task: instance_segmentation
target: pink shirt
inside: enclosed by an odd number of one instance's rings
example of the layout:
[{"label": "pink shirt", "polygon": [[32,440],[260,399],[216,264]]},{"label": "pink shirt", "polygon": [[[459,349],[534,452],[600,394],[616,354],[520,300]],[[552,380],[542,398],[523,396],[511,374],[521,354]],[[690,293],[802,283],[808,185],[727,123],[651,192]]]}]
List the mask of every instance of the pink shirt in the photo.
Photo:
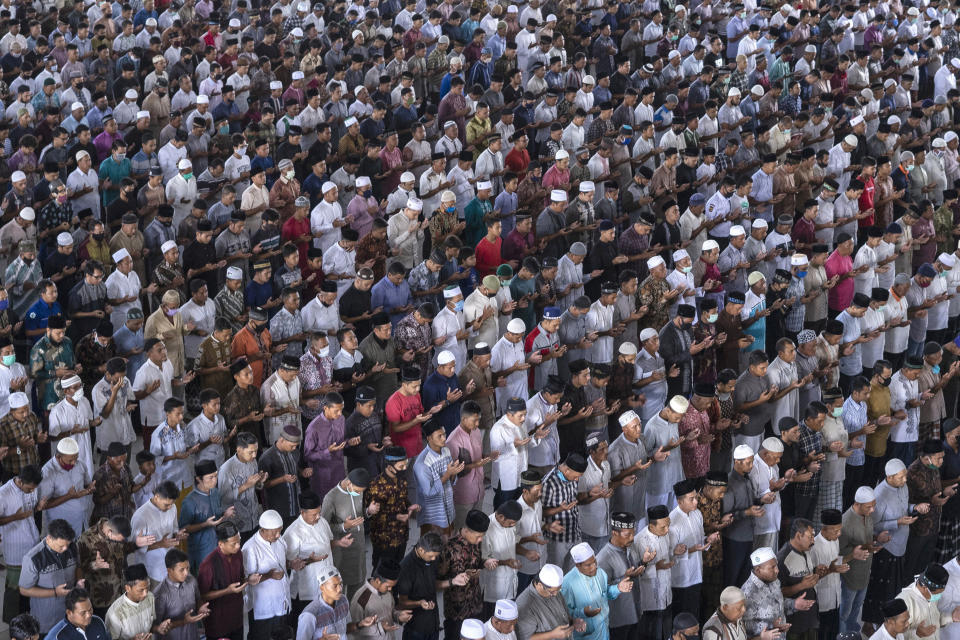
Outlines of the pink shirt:
[{"label": "pink shirt", "polygon": [[[829,308],[838,311],[844,310],[850,306],[855,291],[854,278],[848,277],[839,281],[835,287],[829,290],[828,303]],[[850,272],[853,267],[853,261],[851,256],[841,256],[835,249],[824,264],[826,275],[828,279],[838,274],[844,274]]]},{"label": "pink shirt", "polygon": [[[454,460],[469,458],[469,462],[476,462],[482,458],[482,435],[480,429],[474,429],[469,435],[458,425],[450,434],[447,439],[446,444]],[[477,467],[458,477],[453,489],[455,505],[471,505],[483,501],[484,491],[484,473],[482,467]],[[462,450],[466,455],[461,455]]]}]

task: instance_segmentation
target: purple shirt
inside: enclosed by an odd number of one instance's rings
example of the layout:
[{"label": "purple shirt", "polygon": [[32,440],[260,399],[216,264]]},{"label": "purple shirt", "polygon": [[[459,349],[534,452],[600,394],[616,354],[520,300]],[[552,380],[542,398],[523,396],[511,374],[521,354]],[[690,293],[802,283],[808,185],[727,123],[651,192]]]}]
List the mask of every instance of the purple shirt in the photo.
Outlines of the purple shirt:
[{"label": "purple shirt", "polygon": [[[476,462],[482,458],[482,432],[478,429],[474,429],[469,435],[458,425],[450,434],[445,442],[454,460],[461,459],[467,460],[466,455],[469,456],[468,463]],[[453,487],[454,502],[458,505],[472,505],[482,501],[484,493],[484,474],[482,466],[467,471],[464,475],[458,477]],[[461,454],[462,449],[465,455]]]},{"label": "purple shirt", "polygon": [[314,470],[310,480],[311,488],[318,496],[324,496],[336,485],[345,478],[344,456],[342,448],[331,453],[329,446],[344,442],[345,420],[342,415],[332,421],[327,419],[322,411],[307,427],[304,443],[304,453],[306,460]]}]

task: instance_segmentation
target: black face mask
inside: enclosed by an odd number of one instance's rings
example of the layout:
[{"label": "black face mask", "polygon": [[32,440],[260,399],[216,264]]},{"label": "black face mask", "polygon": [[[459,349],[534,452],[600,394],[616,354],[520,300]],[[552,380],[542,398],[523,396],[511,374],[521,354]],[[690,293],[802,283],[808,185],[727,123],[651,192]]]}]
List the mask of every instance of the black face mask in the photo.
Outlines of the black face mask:
[{"label": "black face mask", "polygon": [[885,387],[889,387],[891,383],[892,379],[892,377],[887,377],[889,378],[881,378],[880,383],[881,385]]}]

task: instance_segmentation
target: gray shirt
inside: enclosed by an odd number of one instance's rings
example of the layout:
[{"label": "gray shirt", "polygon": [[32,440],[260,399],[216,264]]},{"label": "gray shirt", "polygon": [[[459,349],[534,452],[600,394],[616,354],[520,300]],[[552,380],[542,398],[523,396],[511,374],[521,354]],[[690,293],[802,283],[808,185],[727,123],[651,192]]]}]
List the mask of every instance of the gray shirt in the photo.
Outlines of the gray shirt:
[{"label": "gray shirt", "polygon": [[518,610],[523,611],[524,615],[519,617],[516,627],[516,634],[517,640],[529,640],[532,635],[550,631],[560,625],[568,624],[569,616],[563,597],[559,593],[555,596],[543,598],[532,583],[528,588],[521,593],[516,600]]},{"label": "gray shirt", "polygon": [[873,533],[875,535],[883,531],[888,531],[891,537],[890,541],[884,544],[884,548],[895,557],[902,557],[905,553],[910,527],[909,525],[898,525],[897,520],[901,517],[908,514],[911,508],[907,486],[895,488],[885,480],[878,484],[875,490],[876,504],[876,509],[872,516],[874,524]]},{"label": "gray shirt", "polygon": [[[647,493],[652,496],[666,494],[671,491],[674,484],[684,479],[681,457],[673,453],[661,462],[654,462],[650,469],[647,484]],[[648,451],[656,451],[659,447],[668,445],[669,440],[679,440],[678,423],[667,422],[659,413],[645,424],[643,435],[644,445]]]},{"label": "gray shirt", "polygon": [[738,378],[734,392],[734,403],[738,410],[749,416],[749,422],[740,429],[740,434],[744,436],[756,436],[764,434],[764,426],[773,417],[774,403],[766,402],[746,411],[739,408],[745,403],[757,400],[771,385],[765,377],[758,377],[753,375],[748,368]]},{"label": "gray shirt", "polygon": [[235,514],[231,519],[241,532],[256,531],[261,510],[255,491],[255,487],[250,488],[243,492],[238,494],[239,487],[243,485],[251,475],[259,472],[257,461],[253,460],[247,463],[242,462],[234,455],[223,463],[219,470],[219,485],[221,492],[221,499],[223,504],[232,504],[235,508]]},{"label": "gray shirt", "polygon": [[[57,553],[49,547],[44,539],[32,547],[23,558],[18,587],[23,588],[34,588],[54,589],[59,585],[66,584],[69,589],[74,586],[76,566],[78,561],[78,552],[76,544],[72,542],[63,553]],[[64,615],[66,596],[43,597],[30,597],[30,613],[38,620],[41,635],[46,634]]]},{"label": "gray shirt", "polygon": [[[632,547],[620,548],[608,542],[596,555],[598,568],[606,572],[609,583],[616,584],[625,576],[628,569],[640,564],[639,559],[635,557]],[[639,592],[639,582],[635,577],[633,592],[626,594],[621,594],[618,598],[608,601],[609,607],[609,618],[608,622],[610,627],[618,627],[636,624],[638,620],[636,597]]]},{"label": "gray shirt", "polygon": [[733,513],[733,523],[724,531],[723,536],[731,540],[741,542],[748,542],[753,540],[754,518],[745,515],[744,511],[752,506],[754,498],[759,495],[748,476],[744,476],[734,470],[729,474],[727,491],[723,500],[723,514]]},{"label": "gray shirt", "polygon": [[[646,497],[647,469],[633,472],[636,479],[633,485],[628,486],[622,484],[614,489],[614,493],[611,499],[611,512],[621,511],[638,514],[642,517],[646,514]],[[642,438],[635,443],[629,441],[622,433],[609,447],[608,458],[611,469],[611,478],[615,477],[639,461],[645,461],[648,457],[646,448]]]}]

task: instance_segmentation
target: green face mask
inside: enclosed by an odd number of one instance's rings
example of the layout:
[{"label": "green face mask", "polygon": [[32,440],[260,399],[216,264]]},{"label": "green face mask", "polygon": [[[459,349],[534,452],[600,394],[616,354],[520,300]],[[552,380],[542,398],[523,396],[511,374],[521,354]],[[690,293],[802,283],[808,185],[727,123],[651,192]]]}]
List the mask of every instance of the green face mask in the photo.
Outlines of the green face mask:
[{"label": "green face mask", "polygon": [[16,355],[4,355],[2,358],[2,362],[5,366],[9,367],[13,365],[16,361]]},{"label": "green face mask", "polygon": [[191,172],[189,173],[183,175],[183,176],[185,180],[189,180],[193,178],[193,173]]}]

